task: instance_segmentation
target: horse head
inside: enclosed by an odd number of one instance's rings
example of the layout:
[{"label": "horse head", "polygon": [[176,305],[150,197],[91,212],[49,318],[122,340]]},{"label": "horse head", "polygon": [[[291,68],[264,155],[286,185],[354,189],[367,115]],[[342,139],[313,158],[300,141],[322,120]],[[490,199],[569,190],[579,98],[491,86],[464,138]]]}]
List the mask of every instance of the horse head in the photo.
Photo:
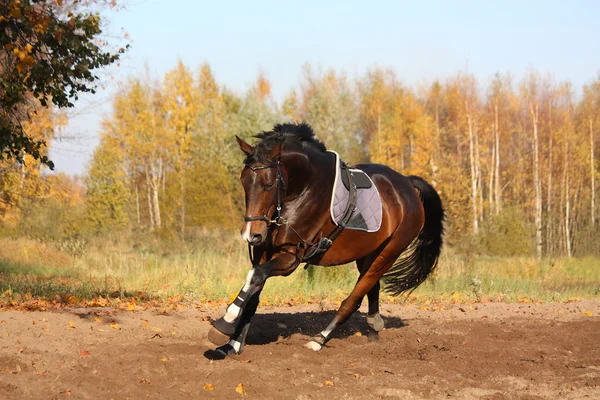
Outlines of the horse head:
[{"label": "horse head", "polygon": [[236,136],[239,147],[246,156],[245,162],[240,178],[245,194],[246,209],[243,226],[241,230],[242,238],[253,245],[261,245],[267,237],[271,224],[280,225],[283,221],[286,204],[296,198],[305,190],[312,172],[310,156],[301,143],[278,131],[274,130],[256,136],[262,140],[257,145],[253,146]]}]

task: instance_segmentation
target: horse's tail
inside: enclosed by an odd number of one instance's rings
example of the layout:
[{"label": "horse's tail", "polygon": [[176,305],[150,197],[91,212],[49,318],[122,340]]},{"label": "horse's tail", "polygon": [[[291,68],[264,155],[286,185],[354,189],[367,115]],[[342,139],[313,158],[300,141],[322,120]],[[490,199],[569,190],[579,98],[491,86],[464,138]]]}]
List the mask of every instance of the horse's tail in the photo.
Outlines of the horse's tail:
[{"label": "horse's tail", "polygon": [[414,187],[419,190],[425,213],[424,224],[418,235],[409,247],[403,252],[390,269],[383,277],[384,289],[387,293],[395,296],[418,287],[436,267],[443,243],[444,225],[445,216],[441,200],[435,189],[422,178],[415,176],[409,176],[408,178]]}]

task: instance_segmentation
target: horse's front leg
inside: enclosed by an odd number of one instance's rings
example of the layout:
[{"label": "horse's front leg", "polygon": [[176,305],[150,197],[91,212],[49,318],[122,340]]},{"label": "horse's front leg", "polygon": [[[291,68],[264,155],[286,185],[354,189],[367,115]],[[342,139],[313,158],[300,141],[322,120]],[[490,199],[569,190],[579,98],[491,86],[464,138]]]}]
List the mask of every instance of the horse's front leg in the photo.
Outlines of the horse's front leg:
[{"label": "horse's front leg", "polygon": [[244,285],[234,300],[227,308],[225,315],[216,321],[210,331],[208,337],[211,342],[218,345],[223,345],[243,334],[244,341],[247,330],[244,333],[245,325],[249,323],[251,318],[254,314],[258,305],[258,297],[263,288],[266,281],[270,276],[281,275],[287,275],[293,272],[297,267],[299,263],[295,255],[287,253],[283,253],[269,261],[254,267],[249,271]]},{"label": "horse's front leg", "polygon": [[250,327],[250,320],[255,313],[259,303],[260,291],[256,293],[249,299],[240,319],[236,332],[232,335],[227,343],[215,349],[217,353],[220,353],[219,358],[243,353],[247,335]]}]

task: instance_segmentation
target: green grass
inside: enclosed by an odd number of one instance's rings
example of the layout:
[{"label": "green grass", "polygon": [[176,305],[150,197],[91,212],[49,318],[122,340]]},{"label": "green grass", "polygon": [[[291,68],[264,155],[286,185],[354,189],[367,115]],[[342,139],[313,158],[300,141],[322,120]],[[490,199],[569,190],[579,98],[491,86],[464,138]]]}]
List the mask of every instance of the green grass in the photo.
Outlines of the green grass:
[{"label": "green grass", "polygon": [[[79,300],[89,300],[101,297],[136,297],[140,299],[167,299],[171,297],[201,301],[228,299],[243,285],[249,265],[246,245],[232,235],[208,234],[195,246],[179,246],[175,248],[160,246],[145,246],[122,243],[106,243],[99,247],[89,246],[81,257],[73,257],[51,244],[32,241],[27,239],[0,239],[0,299],[18,301],[33,298],[52,300],[72,296]],[[452,249],[446,249],[434,275],[409,296],[411,301],[427,302],[433,300],[470,300],[517,301],[521,300],[562,301],[575,297],[584,298],[600,298],[600,271],[598,259],[559,259],[537,262],[531,258],[468,257],[453,253]],[[290,277],[277,277],[269,280],[262,296],[263,303],[269,304],[300,303],[310,301],[340,301],[349,293],[358,278],[354,264],[341,267],[313,267],[305,270],[302,266]],[[393,298],[383,295],[385,301],[405,301],[407,297]]]}]

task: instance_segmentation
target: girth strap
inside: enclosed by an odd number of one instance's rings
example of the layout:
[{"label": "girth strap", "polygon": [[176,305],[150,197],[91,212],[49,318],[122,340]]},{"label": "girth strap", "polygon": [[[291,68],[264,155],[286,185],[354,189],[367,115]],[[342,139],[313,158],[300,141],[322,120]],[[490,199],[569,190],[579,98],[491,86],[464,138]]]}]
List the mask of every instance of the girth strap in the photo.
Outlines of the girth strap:
[{"label": "girth strap", "polygon": [[340,221],[326,237],[321,237],[317,243],[308,248],[301,260],[301,262],[309,263],[313,258],[322,256],[331,246],[333,242],[342,232],[353,216],[356,210],[357,196],[357,190],[353,175],[346,163],[341,160],[341,167],[342,171],[346,176],[347,180],[350,184],[349,191],[349,198],[342,218]]}]

